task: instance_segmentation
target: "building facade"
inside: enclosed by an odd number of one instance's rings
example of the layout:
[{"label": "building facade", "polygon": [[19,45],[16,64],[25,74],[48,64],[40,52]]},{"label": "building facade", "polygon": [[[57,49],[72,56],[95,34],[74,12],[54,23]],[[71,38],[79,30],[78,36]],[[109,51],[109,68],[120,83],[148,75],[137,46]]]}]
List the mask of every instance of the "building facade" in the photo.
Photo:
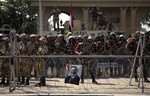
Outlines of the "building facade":
[{"label": "building facade", "polygon": [[[114,20],[114,23],[118,30],[118,31],[130,34],[131,33],[137,31],[135,30],[140,30],[141,26],[140,23],[145,13],[146,13],[150,12],[150,0],[72,0],[73,14],[75,20],[79,20],[85,25],[85,29],[88,30],[92,29],[91,28],[91,15],[89,12],[89,8],[94,5],[95,5],[100,9],[98,10],[102,11],[106,19],[109,21],[112,19]],[[71,3],[70,0],[41,0],[42,2],[43,23],[43,30],[46,31],[48,30],[48,20],[50,17],[50,13],[53,8],[53,6],[57,6],[62,12],[69,14],[70,4]],[[30,6],[36,10],[38,14],[39,6],[39,0],[27,0],[30,2]],[[38,20],[40,19],[36,19]],[[40,21],[36,21],[38,22]]]}]

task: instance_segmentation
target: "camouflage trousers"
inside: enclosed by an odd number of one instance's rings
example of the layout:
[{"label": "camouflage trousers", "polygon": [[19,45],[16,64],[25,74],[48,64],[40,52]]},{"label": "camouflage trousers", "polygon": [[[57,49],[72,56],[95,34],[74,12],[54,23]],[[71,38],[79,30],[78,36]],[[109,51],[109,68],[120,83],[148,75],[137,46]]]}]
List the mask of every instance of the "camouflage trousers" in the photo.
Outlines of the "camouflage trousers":
[{"label": "camouflage trousers", "polygon": [[8,78],[10,77],[10,59],[1,59],[1,65],[0,70],[1,68],[1,72],[0,76]]},{"label": "camouflage trousers", "polygon": [[43,77],[47,76],[46,75],[46,67],[45,69],[46,60],[41,58],[37,58],[36,61],[35,65],[34,65],[36,73],[36,76],[40,78]]},{"label": "camouflage trousers", "polygon": [[96,69],[96,65],[94,61],[96,60],[92,59],[94,60],[90,59],[84,59],[86,58],[82,59],[81,60],[82,67],[81,80],[84,79],[84,74],[86,66],[87,68],[91,78],[95,77],[96,73],[95,71]]},{"label": "camouflage trousers", "polygon": [[30,58],[19,58],[18,70],[18,74],[19,76],[28,77],[28,78],[31,77],[31,70],[32,62]]}]

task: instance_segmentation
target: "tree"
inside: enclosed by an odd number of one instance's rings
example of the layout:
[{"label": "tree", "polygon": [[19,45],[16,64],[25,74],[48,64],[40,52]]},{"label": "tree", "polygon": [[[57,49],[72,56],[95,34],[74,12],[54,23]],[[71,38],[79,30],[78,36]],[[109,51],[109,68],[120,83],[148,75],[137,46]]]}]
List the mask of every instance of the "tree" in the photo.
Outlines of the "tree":
[{"label": "tree", "polygon": [[147,13],[146,13],[142,19],[141,23],[144,25],[148,25],[146,26],[150,27],[150,12],[149,12]]},{"label": "tree", "polygon": [[2,5],[3,7],[2,12],[3,16],[1,17],[3,17],[3,21],[2,24],[7,24],[11,26],[11,27],[16,29],[17,31],[17,33],[28,33],[26,34],[36,33],[37,29],[36,31],[37,27],[35,26],[37,26],[36,21],[36,13],[32,10],[31,9],[27,1],[28,0],[6,0],[6,2]]}]

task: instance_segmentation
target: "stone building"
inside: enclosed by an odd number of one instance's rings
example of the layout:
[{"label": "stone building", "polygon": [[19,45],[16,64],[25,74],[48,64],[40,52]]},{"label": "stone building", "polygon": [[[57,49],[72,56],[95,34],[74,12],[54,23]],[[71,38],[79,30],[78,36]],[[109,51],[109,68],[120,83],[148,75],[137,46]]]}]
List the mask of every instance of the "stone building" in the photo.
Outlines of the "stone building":
[{"label": "stone building", "polygon": [[[92,5],[96,5],[99,9],[101,11],[102,11],[106,19],[109,21],[113,18],[115,26],[118,28],[118,31],[123,32],[124,32],[127,34],[129,34],[136,31],[136,30],[140,30],[141,26],[140,23],[144,14],[150,11],[150,0],[72,0],[72,3],[74,20],[80,20],[81,22],[81,23],[85,24],[85,26],[86,30],[90,30],[91,26],[91,14],[89,14],[89,9]],[[63,13],[67,13],[69,15],[70,4],[70,0],[42,0],[42,4],[43,20],[43,30],[46,31],[48,30],[48,20],[50,17],[50,13],[53,8],[53,6],[57,6]],[[30,2],[30,6],[36,10],[38,14],[39,4],[39,0],[27,0]],[[38,20],[37,22],[39,22]]]}]

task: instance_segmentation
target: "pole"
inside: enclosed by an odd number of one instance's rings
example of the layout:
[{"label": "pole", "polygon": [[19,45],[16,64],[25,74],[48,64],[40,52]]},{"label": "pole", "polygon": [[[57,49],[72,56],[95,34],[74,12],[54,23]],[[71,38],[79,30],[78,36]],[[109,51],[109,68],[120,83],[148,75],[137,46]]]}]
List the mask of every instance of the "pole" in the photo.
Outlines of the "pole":
[{"label": "pole", "polygon": [[39,35],[42,36],[43,30],[43,19],[42,6],[42,0],[39,0],[39,17],[40,21],[39,19],[40,23],[40,30]]},{"label": "pole", "polygon": [[138,87],[140,87],[140,82],[142,78],[142,87],[141,85],[142,89],[142,93],[144,93],[144,84],[143,75],[144,77],[143,70],[143,65],[145,60],[144,56],[144,52],[145,38],[145,33],[143,37],[144,37],[143,39],[141,35],[143,34],[140,34],[141,43],[140,44],[140,52],[141,58],[139,59],[140,69],[140,74],[139,78]]},{"label": "pole", "polygon": [[[130,78],[129,85],[131,85],[131,81],[134,73],[134,69],[137,57],[134,58],[133,66],[131,72]],[[140,41],[140,37],[139,39],[136,51],[135,56],[139,55],[138,54],[139,49],[141,40]]]},{"label": "pole", "polygon": [[11,55],[12,55],[10,67],[11,67],[10,72],[11,70],[10,75],[10,81],[9,92],[13,92],[11,91],[15,90],[16,85],[15,87],[16,80],[15,75],[15,65],[16,61],[15,63],[15,58],[16,50],[15,52],[16,46],[16,36],[15,38],[16,34],[16,30],[12,30],[10,33],[11,43],[11,47],[12,47],[11,51]]}]

